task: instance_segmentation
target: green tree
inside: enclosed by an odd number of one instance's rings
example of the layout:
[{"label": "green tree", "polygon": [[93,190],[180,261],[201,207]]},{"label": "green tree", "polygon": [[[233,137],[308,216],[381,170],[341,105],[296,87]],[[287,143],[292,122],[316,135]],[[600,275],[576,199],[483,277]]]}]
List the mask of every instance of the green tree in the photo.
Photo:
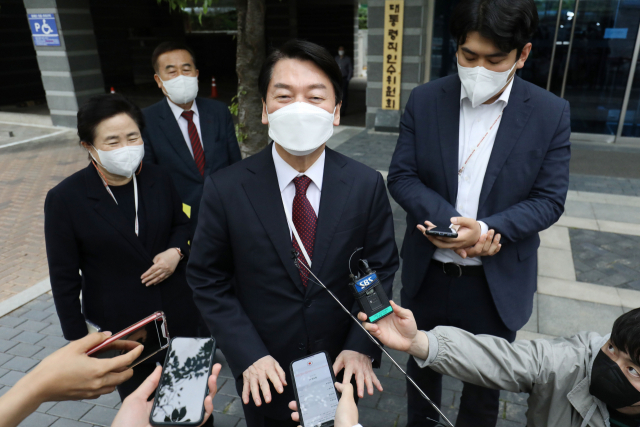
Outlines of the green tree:
[{"label": "green tree", "polygon": [[[237,18],[237,36],[236,71],[238,78],[238,94],[236,99],[237,105],[233,105],[232,111],[238,114],[237,134],[243,158],[258,152],[268,144],[267,129],[261,122],[262,101],[258,89],[258,74],[266,55],[265,36],[265,0],[236,0]],[[200,18],[207,13],[208,8],[215,4],[218,0],[156,0],[160,3],[167,2],[172,10],[181,10],[187,7],[201,7]]]}]

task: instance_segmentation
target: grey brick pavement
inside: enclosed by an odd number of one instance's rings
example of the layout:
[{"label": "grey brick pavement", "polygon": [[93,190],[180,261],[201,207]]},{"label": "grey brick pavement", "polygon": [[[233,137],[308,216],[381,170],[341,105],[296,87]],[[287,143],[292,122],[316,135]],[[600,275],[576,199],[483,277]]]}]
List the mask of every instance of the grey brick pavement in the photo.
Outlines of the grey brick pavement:
[{"label": "grey brick pavement", "polygon": [[[397,135],[393,134],[371,133],[367,131],[363,131],[353,137],[346,143],[338,147],[338,151],[356,160],[360,161],[377,170],[388,171],[391,158],[397,142]],[[569,190],[623,195],[640,196],[640,179],[599,176],[571,173]]]},{"label": "grey brick pavement", "polygon": [[640,179],[622,178],[599,176],[576,174],[571,174],[569,190],[621,195],[634,196],[640,196]]},{"label": "grey brick pavement", "polygon": [[634,236],[579,229],[569,229],[573,257],[577,280],[583,282],[628,289],[640,290],[640,236]]},{"label": "grey brick pavement", "polygon": [[336,151],[363,163],[377,170],[388,171],[392,155],[396,145],[397,135],[392,134],[370,133],[365,130],[351,138],[349,141],[339,146]]},{"label": "grey brick pavement", "polygon": [[[0,319],[0,396],[4,393],[42,359],[65,344],[51,296],[47,293]],[[64,427],[109,426],[120,405],[119,396],[115,392],[95,400],[78,402],[45,403],[33,414],[23,422],[20,426]],[[406,425],[406,384],[400,372],[385,358],[380,369],[377,373],[386,391],[362,399],[359,406],[361,422],[366,427],[398,427]],[[372,135],[362,132],[339,147],[339,151],[379,170],[387,170],[397,137],[393,135]],[[230,370],[222,354],[216,356],[223,365],[218,385],[219,391],[214,401],[215,413],[215,426],[220,427],[241,427],[246,425],[243,419],[242,406],[236,391]],[[501,409],[498,427],[524,427],[526,405],[526,395],[502,392],[501,397]],[[452,422],[456,418],[463,383],[446,377],[443,382],[442,408]],[[396,241],[400,246],[405,230],[404,211],[392,201],[396,231]],[[400,273],[395,280],[394,298],[399,301],[400,283]],[[394,356],[402,363],[406,363],[407,355],[394,352]]]},{"label": "grey brick pavement", "polygon": [[[0,325],[0,395],[4,393],[42,359],[65,344],[57,316],[50,313],[54,303],[50,294],[45,294],[23,307],[1,318]],[[43,404],[37,411],[23,422],[20,426],[63,427],[109,426],[120,405],[119,396],[115,392],[97,399],[78,402],[51,402]],[[385,356],[378,374],[385,391],[362,399],[359,406],[362,424],[366,427],[400,427],[406,424],[406,384],[400,373]],[[219,391],[214,401],[216,427],[245,427],[241,402],[237,394],[230,370],[223,356],[220,352],[217,356],[223,367],[218,383]],[[522,427],[526,405],[524,395],[501,393],[501,412],[498,427]],[[461,382],[446,377],[443,383],[443,409],[452,422],[456,418],[462,386]],[[399,244],[405,229],[403,211],[392,201],[396,229],[396,237]],[[400,285],[400,274],[395,281],[394,298],[399,301]],[[406,363],[406,354],[392,352],[400,363]]]}]

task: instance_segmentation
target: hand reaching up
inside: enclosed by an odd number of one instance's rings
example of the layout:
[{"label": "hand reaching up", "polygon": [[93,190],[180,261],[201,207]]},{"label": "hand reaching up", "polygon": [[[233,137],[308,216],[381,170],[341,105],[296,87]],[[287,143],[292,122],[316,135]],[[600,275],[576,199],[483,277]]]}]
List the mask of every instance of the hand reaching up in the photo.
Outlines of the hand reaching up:
[{"label": "hand reaching up", "polygon": [[394,312],[375,323],[366,323],[367,317],[365,313],[359,313],[358,318],[362,321],[365,328],[377,339],[390,348],[406,352],[425,360],[428,353],[428,339],[425,346],[426,335],[423,333],[418,333],[417,325],[412,312],[399,306],[392,301],[389,301]]}]

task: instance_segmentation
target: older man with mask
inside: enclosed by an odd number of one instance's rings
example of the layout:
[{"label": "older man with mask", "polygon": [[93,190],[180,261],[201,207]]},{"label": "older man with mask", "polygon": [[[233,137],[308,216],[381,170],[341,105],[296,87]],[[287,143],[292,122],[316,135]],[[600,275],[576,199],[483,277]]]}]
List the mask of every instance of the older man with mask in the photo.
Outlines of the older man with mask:
[{"label": "older man with mask", "polygon": [[218,101],[197,97],[199,72],[196,66],[194,53],[187,45],[177,42],[162,42],[152,53],[152,65],[155,71],[154,78],[159,88],[165,96],[161,101],[143,110],[147,126],[143,134],[145,149],[145,162],[161,165],[171,176],[182,200],[186,205],[186,212],[190,217],[190,237],[193,237],[197,223],[200,202],[205,179],[211,173],[241,160],[240,152],[231,115],[226,105]]},{"label": "older man with mask", "polygon": [[[291,254],[305,252],[311,262],[311,270],[348,306],[357,312],[357,306],[348,287],[349,257],[355,248],[363,248],[358,257],[368,259],[371,268],[376,270],[386,292],[391,295],[393,276],[399,265],[391,210],[382,176],[377,172],[326,147],[325,143],[340,120],[341,72],[328,50],[312,43],[292,40],[268,56],[260,73],[259,86],[263,100],[263,123],[269,125],[269,135],[275,142],[259,153],[208,178],[205,185],[200,216],[189,264],[188,278],[196,303],[229,363],[242,399],[248,426],[295,426],[286,405],[294,397],[288,370],[291,361],[319,351],[326,351],[334,362],[333,368],[337,375],[342,370],[345,383],[354,376],[358,395],[363,398],[365,387],[370,395],[382,388],[372,368],[380,363],[380,351],[328,295],[294,264]],[[308,263],[300,253],[299,263]],[[297,229],[300,239],[294,237],[293,231]]]}]

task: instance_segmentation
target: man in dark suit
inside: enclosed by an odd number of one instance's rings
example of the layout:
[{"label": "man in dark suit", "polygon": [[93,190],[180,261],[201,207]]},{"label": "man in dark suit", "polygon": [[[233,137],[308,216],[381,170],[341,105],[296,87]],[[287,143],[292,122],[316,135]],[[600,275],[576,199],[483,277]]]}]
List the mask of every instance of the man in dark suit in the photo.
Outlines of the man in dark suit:
[{"label": "man in dark suit", "polygon": [[292,40],[269,55],[260,73],[259,86],[264,103],[263,122],[270,125],[269,135],[276,141],[259,153],[208,178],[205,185],[200,216],[187,273],[196,303],[229,363],[242,399],[248,426],[298,426],[291,421],[288,404],[294,397],[289,369],[291,361],[319,351],[326,351],[332,360],[335,373],[344,370],[344,382],[355,376],[359,397],[381,386],[371,367],[380,363],[381,353],[358,326],[346,315],[331,297],[294,265],[292,251],[299,253],[298,261],[307,265],[306,256],[310,258],[312,271],[355,313],[358,309],[349,287],[349,257],[355,248],[363,248],[357,256],[367,259],[378,275],[387,294],[391,295],[394,274],[398,267],[398,256],[394,238],[393,219],[382,176],[377,172],[324,146],[338,123],[341,95],[340,70],[327,50],[313,43]]},{"label": "man in dark suit", "polygon": [[143,110],[147,126],[143,135],[145,147],[145,161],[162,166],[171,176],[185,206],[185,211],[190,217],[191,239],[196,229],[199,209],[205,178],[216,171],[241,160],[240,152],[231,115],[226,105],[218,101],[196,97],[198,89],[198,73],[193,53],[188,46],[177,42],[163,42],[154,50],[151,61],[155,71],[154,78],[166,98]]},{"label": "man in dark suit", "polygon": [[339,46],[338,54],[335,58],[337,63],[340,68],[342,75],[342,85],[343,97],[341,109],[341,115],[346,117],[348,105],[348,97],[349,83],[353,76],[353,71],[354,71],[352,59],[345,54],[344,46]]},{"label": "man in dark suit", "polygon": [[[554,224],[563,213],[569,179],[570,143],[569,103],[515,76],[515,71],[523,67],[532,46],[528,41],[539,22],[534,0],[463,0],[454,11],[450,29],[458,43],[457,55],[459,74],[439,79],[413,89],[401,122],[400,134],[389,172],[388,184],[391,195],[407,211],[407,229],[401,253],[403,260],[402,305],[414,312],[420,329],[429,330],[438,325],[456,326],[476,334],[490,334],[514,341],[517,331],[529,320],[537,284],[537,263],[538,233]],[[456,426],[494,426],[498,411],[498,393],[465,383]],[[408,426],[431,426],[436,415],[410,386]],[[421,370],[411,358],[407,370],[436,402],[440,402],[441,376],[428,369]],[[458,238],[439,238],[424,234],[433,225],[448,228],[453,222]]]}]

